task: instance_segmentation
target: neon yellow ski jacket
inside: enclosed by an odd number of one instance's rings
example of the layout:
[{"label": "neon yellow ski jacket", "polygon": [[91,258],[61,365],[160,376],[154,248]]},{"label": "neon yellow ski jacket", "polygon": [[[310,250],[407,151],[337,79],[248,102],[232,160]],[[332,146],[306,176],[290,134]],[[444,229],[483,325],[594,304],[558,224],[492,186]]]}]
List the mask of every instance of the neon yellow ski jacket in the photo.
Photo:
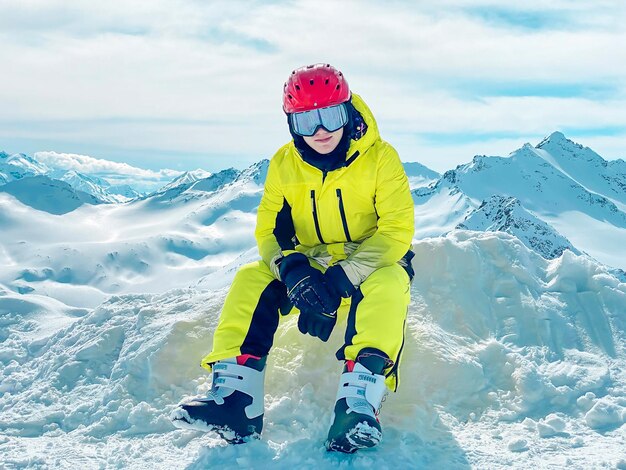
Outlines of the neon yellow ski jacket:
[{"label": "neon yellow ski jacket", "polygon": [[[304,161],[292,141],[280,148],[270,161],[264,192],[258,211],[255,234],[260,255],[276,277],[280,280],[276,261],[295,250],[305,253],[323,265],[340,264],[353,284],[358,287],[375,269],[397,263],[410,250],[414,229],[414,207],[406,174],[395,148],[380,138],[376,122],[369,108],[358,95],[352,93],[352,103],[362,116],[368,129],[360,139],[351,141],[344,166],[326,173]],[[295,235],[282,226],[292,224]]]}]

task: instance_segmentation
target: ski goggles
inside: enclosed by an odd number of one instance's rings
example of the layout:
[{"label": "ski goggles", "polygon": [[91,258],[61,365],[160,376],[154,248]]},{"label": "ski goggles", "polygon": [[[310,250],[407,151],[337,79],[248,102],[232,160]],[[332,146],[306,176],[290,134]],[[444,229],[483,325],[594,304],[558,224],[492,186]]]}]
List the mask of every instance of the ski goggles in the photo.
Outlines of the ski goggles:
[{"label": "ski goggles", "polygon": [[329,132],[336,131],[347,124],[348,120],[348,113],[345,104],[341,104],[313,110],[295,113],[289,115],[289,120],[292,131],[299,136],[313,136],[321,126]]}]

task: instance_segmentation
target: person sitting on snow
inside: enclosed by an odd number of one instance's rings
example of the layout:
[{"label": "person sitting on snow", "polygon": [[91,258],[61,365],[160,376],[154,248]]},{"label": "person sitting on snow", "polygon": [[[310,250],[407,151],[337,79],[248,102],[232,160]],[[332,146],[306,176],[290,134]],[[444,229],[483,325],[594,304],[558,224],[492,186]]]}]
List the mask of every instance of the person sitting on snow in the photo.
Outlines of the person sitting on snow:
[{"label": "person sitting on snow", "polygon": [[240,443],[250,436],[258,437],[263,427],[265,366],[279,322],[279,314],[299,314],[298,327],[301,332],[327,341],[337,321],[347,315],[344,343],[335,356],[344,363],[326,445],[327,450],[349,452],[376,445],[383,438],[377,412],[388,389],[397,390],[398,368],[403,347],[406,315],[410,299],[410,283],[413,277],[411,244],[414,231],[414,208],[406,175],[396,150],[381,138],[371,111],[359,96],[351,92],[343,74],[329,64],[314,64],[294,70],[283,87],[283,107],[293,139],[277,151],[270,162],[262,199],[258,211],[255,235],[262,260],[242,266],[236,274],[224,305],[214,337],[212,351],[201,362],[212,374],[212,388],[207,396],[182,403],[172,412],[171,419],[177,427],[216,431],[230,443]]}]

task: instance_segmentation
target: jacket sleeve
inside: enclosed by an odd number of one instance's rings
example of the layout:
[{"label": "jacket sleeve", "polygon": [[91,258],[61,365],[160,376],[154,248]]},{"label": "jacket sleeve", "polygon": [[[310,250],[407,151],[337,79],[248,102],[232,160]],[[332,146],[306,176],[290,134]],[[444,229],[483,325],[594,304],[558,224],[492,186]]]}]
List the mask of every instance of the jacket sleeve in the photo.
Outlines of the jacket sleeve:
[{"label": "jacket sleeve", "polygon": [[400,260],[411,247],[414,231],[414,206],[407,177],[397,152],[391,145],[384,142],[378,170],[374,205],[378,215],[377,230],[372,236],[362,242],[358,248],[346,259],[339,263],[352,283],[357,287],[373,272],[380,267],[392,265]]},{"label": "jacket sleeve", "polygon": [[293,240],[295,234],[289,206],[283,194],[278,166],[279,162],[275,155],[270,162],[264,188],[264,192],[257,213],[257,220],[255,232],[255,236],[261,258],[268,266],[276,278],[280,279],[277,263],[275,262],[293,251],[295,247]]}]

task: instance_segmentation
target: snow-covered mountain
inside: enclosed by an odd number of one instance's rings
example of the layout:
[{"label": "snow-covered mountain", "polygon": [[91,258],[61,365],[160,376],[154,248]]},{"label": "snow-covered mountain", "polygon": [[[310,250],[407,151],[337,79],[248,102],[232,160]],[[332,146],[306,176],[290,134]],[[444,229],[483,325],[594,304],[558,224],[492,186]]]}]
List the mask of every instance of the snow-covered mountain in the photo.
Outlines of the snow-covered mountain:
[{"label": "snow-covered mountain", "polygon": [[617,203],[623,204],[620,208],[623,212],[626,207],[626,161],[620,159],[612,161],[607,161],[588,147],[584,147],[568,139],[560,132],[554,132],[536,146],[535,152],[566,175],[588,190],[603,195]]},{"label": "snow-covered mountain", "polygon": [[98,204],[102,202],[92,195],[74,188],[64,181],[56,180],[43,175],[36,175],[38,176],[26,177],[15,180],[0,186],[0,192],[10,194],[23,204],[37,210],[57,215],[65,214],[73,211],[84,204]]},{"label": "snow-covered mountain", "polygon": [[[453,229],[494,195],[506,198],[514,197],[525,210],[548,225],[562,237],[568,239],[573,246],[607,264],[621,268],[626,266],[626,252],[623,248],[623,241],[626,237],[626,206],[621,202],[626,196],[626,176],[622,170],[624,161],[619,160],[611,165],[593,152],[567,139],[560,133],[553,133],[536,147],[526,144],[506,157],[477,156],[469,163],[448,171],[435,183],[413,191],[416,208],[416,220],[419,227],[423,217],[428,222],[430,215],[445,213],[446,217],[439,216],[438,225],[430,228],[424,235],[437,236]],[[566,166],[577,172],[578,180],[573,179],[568,172],[561,171]],[[577,159],[575,163],[561,165],[556,162],[565,162],[569,159]],[[592,175],[598,171],[603,177],[584,176],[585,171]],[[598,233],[602,234],[602,242],[598,243]],[[608,194],[596,191],[604,188]],[[606,183],[603,187],[598,178]]]},{"label": "snow-covered mountain", "polygon": [[[51,169],[36,159],[25,154],[16,154],[10,155],[5,152],[0,152],[0,185],[16,180],[38,176],[46,176],[50,179],[65,182],[78,191],[92,195],[101,203],[114,203],[127,202],[141,195],[128,186],[116,188],[104,179],[92,175],[88,175],[72,170]],[[36,191],[35,182],[29,182],[35,192]],[[40,204],[38,209],[43,210],[44,206]]]},{"label": "snow-covered mountain", "polygon": [[512,197],[505,197],[496,195],[485,201],[460,224],[455,228],[478,231],[496,231],[510,233],[529,247],[547,259],[553,259],[561,256],[565,249],[577,254],[581,254],[569,241],[550,226],[533,215],[523,208],[518,200]]},{"label": "snow-covered mountain", "polygon": [[107,191],[110,195],[117,195],[123,197],[126,201],[139,198],[143,195],[137,191],[129,185],[125,184],[120,185],[114,185],[108,186]]},{"label": "snow-covered mountain", "polygon": [[[59,205],[61,196],[45,193],[38,186],[41,182],[31,177],[11,184],[29,184],[25,191],[18,192],[26,204],[17,206],[14,199],[0,193],[0,220],[3,229],[0,235],[0,265],[5,257],[6,268],[0,270],[0,282],[14,291],[50,296],[76,307],[95,307],[110,294],[129,292],[161,292],[171,288],[189,286],[238,258],[240,253],[255,246],[254,236],[255,212],[261,198],[268,161],[264,160],[242,172],[232,169],[222,171],[190,184],[185,183],[127,204],[85,205],[74,197],[67,203]],[[48,187],[63,188],[67,194],[78,193],[64,182],[41,177]],[[61,206],[65,214],[63,218],[53,215]]]},{"label": "snow-covered mountain", "polygon": [[110,191],[111,185],[106,181],[100,178],[83,174],[72,170],[63,172],[59,175],[57,170],[58,179],[67,183],[74,188],[83,192],[90,194],[103,203],[116,203],[129,201],[130,199],[122,195]]},{"label": "snow-covered mountain", "polygon": [[438,180],[441,176],[440,174],[417,162],[407,162],[402,164],[409,180],[410,187],[412,190],[420,187],[425,186]]},{"label": "snow-covered mountain", "polygon": [[148,200],[153,204],[172,204],[180,198],[187,200],[193,198],[204,197],[203,193],[216,191],[224,186],[233,182],[238,178],[241,172],[233,168],[231,168],[209,175],[201,179],[197,179],[192,175],[182,175],[181,178],[176,178],[171,182],[158,190],[142,198]]},{"label": "snow-covered mountain", "polygon": [[164,193],[171,189],[181,186],[190,186],[197,181],[203,179],[210,177],[211,173],[201,169],[197,169],[192,171],[188,171],[175,178],[170,182],[159,189],[156,193]]},{"label": "snow-covered mountain", "polygon": [[0,151],[0,185],[16,180],[28,177],[47,174],[50,170],[43,164],[24,154],[15,154],[9,155],[8,153]]},{"label": "snow-covered mountain", "polygon": [[[54,193],[45,192],[32,185],[39,182],[51,187],[47,179],[23,180],[24,188],[10,191],[28,206],[41,210],[59,211],[62,205],[65,215],[61,219],[14,204],[10,199],[0,197],[4,223],[0,243],[10,262],[6,269],[0,270],[0,282],[14,291],[50,295],[76,307],[95,306],[109,294],[135,291],[160,292],[172,288],[211,283],[225,271],[231,272],[244,260],[252,260],[256,255],[254,236],[255,213],[260,200],[269,162],[265,159],[243,171],[230,168],[199,179],[205,172],[191,172],[156,192],[125,205],[80,206],[85,201],[59,183],[55,189],[68,200],[59,207]],[[619,208],[619,198],[609,199],[582,186],[547,161],[549,151],[526,145],[506,158],[478,156],[470,163],[449,171],[427,186],[419,185],[414,191],[416,226],[415,240],[441,236],[459,227],[483,231],[503,231],[513,234],[530,248],[547,258],[559,256],[566,247],[574,253],[586,253],[613,267],[626,267],[626,254],[621,245],[626,236],[625,214]],[[426,182],[438,174],[416,164],[405,164],[410,175]],[[577,152],[581,147],[554,134],[540,144],[545,148],[552,139]],[[89,182],[77,174],[72,179]],[[619,172],[612,176],[621,182]]]}]

